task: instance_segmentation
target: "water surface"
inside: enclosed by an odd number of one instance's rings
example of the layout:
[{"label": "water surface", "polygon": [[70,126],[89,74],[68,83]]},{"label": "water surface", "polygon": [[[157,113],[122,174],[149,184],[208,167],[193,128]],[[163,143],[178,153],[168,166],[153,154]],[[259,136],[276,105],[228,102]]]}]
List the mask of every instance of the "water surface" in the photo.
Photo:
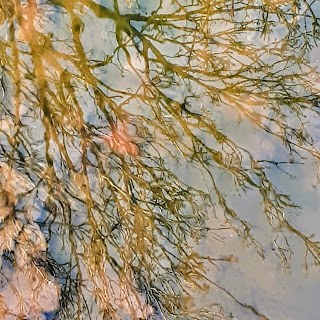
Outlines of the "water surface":
[{"label": "water surface", "polygon": [[240,1],[162,0],[158,1],[114,0],[0,0],[0,62],[1,66],[0,109],[0,200],[1,236],[0,319],[318,319],[317,300],[320,283],[318,268],[320,253],[318,208],[319,204],[319,48],[320,8],[316,1],[267,0],[263,1]]}]

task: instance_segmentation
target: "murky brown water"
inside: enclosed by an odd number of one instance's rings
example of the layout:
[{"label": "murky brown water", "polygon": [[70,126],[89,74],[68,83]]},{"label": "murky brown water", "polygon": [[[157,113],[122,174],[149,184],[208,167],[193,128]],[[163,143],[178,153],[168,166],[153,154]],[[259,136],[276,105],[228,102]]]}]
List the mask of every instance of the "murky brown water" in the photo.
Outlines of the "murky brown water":
[{"label": "murky brown water", "polygon": [[0,163],[0,251],[1,255],[0,288],[0,319],[303,319],[317,319],[317,304],[308,292],[320,293],[320,280],[317,274],[320,261],[319,220],[317,216],[319,204],[319,66],[317,46],[320,39],[320,8],[318,2],[300,1],[130,0],[0,0]]}]

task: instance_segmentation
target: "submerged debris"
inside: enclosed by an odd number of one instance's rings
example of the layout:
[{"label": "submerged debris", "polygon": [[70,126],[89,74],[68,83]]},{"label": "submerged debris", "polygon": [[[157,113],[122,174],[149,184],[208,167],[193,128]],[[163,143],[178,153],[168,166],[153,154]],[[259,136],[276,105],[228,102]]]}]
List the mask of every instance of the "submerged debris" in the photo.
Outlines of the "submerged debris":
[{"label": "submerged debris", "polygon": [[127,121],[122,121],[118,120],[116,124],[112,124],[110,133],[102,137],[103,140],[110,150],[112,152],[119,155],[123,155],[126,154],[130,156],[135,157],[139,155],[139,149],[133,140],[133,136],[129,132],[127,127],[131,124]]},{"label": "submerged debris", "polygon": [[[42,312],[49,312],[57,309],[60,291],[60,286],[44,269],[38,266],[36,262],[39,257],[46,255],[47,246],[46,241],[38,225],[30,220],[27,213],[23,219],[18,218],[15,214],[15,207],[16,191],[22,191],[17,185],[24,187],[28,185],[23,177],[6,164],[1,162],[0,167],[0,212],[1,225],[0,236],[0,253],[4,260],[11,260],[5,268],[10,269],[10,278],[5,281],[1,281],[0,300],[0,319],[7,319],[7,316],[17,319],[28,317],[39,319]],[[1,275],[5,276],[1,261]],[[10,254],[10,259],[5,255],[8,251]]]}]

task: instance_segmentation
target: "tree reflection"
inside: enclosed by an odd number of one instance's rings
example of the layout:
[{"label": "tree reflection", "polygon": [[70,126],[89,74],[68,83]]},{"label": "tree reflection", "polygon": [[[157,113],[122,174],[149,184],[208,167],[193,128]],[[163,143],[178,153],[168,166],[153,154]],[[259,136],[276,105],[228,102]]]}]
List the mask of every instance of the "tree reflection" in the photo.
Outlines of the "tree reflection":
[{"label": "tree reflection", "polygon": [[[193,301],[194,292],[214,286],[261,319],[267,318],[207,277],[204,262],[237,262],[236,256],[202,257],[194,247],[209,230],[219,237],[219,231],[229,228],[264,255],[263,246],[251,231],[251,225],[233,210],[217,179],[217,172],[225,172],[239,191],[257,190],[260,194],[265,215],[275,234],[274,251],[284,265],[289,267],[291,251],[288,235],[293,233],[304,241],[306,248],[306,266],[313,260],[317,265],[320,261],[320,243],[305,235],[292,225],[288,217],[289,211],[297,208],[288,195],[278,191],[267,173],[268,165],[284,171],[283,166],[302,163],[307,156],[318,160],[320,155],[307,122],[311,115],[319,113],[319,93],[315,85],[316,70],[309,65],[305,55],[319,40],[319,21],[312,3],[287,1],[159,1],[155,2],[70,0],[25,1],[2,0],[0,4],[2,85],[3,89],[1,116],[1,155],[6,161],[1,170],[1,210],[2,234],[16,244],[2,247],[3,254],[11,251],[10,268],[15,270],[1,292],[4,313],[0,315],[4,319],[18,310],[16,306],[9,306],[5,301],[21,274],[37,274],[31,281],[39,282],[38,289],[54,299],[51,305],[39,308],[40,300],[28,301],[25,291],[19,295],[26,306],[19,306],[20,317],[40,317],[41,312],[52,311],[57,294],[60,300],[59,319],[116,319],[128,314],[134,319],[158,318],[201,319],[227,319],[219,305],[197,308]],[[222,111],[227,120],[229,112],[236,112],[242,120],[255,125],[257,131],[279,140],[286,147],[287,153],[281,160],[257,158],[250,149],[237,142],[219,124],[216,115]],[[207,188],[194,187],[179,174],[179,164],[199,171]],[[226,222],[211,230],[205,223],[215,206],[224,209]],[[15,184],[28,180],[30,185],[23,191],[17,191]]]}]

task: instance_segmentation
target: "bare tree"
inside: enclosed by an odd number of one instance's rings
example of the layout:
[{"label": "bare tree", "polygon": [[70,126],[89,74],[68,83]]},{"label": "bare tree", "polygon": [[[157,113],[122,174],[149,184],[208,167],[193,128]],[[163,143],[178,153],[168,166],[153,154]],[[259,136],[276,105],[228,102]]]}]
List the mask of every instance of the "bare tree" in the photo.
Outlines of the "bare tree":
[{"label": "bare tree", "polygon": [[[232,179],[234,187],[244,193],[250,189],[259,192],[267,221],[277,235],[274,245],[275,253],[287,268],[290,264],[291,249],[288,235],[293,233],[305,243],[306,251],[305,264],[320,262],[320,243],[293,226],[288,217],[290,210],[300,209],[287,194],[279,192],[267,174],[267,165],[283,171],[287,166],[304,163],[306,156],[318,161],[320,155],[308,124],[309,117],[319,114],[319,93],[315,85],[318,75],[305,56],[319,42],[319,22],[313,1],[223,1],[181,0],[145,2],[116,0],[104,5],[91,0],[4,0],[0,2],[2,83],[3,89],[0,130],[1,156],[6,162],[1,171],[2,179],[7,179],[8,173],[16,170],[31,183],[25,192],[8,191],[1,179],[5,211],[2,215],[4,228],[11,222],[22,226],[13,237],[16,243],[11,261],[16,277],[19,270],[18,253],[24,242],[34,243],[29,234],[23,237],[22,227],[39,226],[49,249],[42,248],[27,257],[28,270],[38,268],[47,282],[54,276],[59,283],[52,282],[60,296],[59,319],[115,319],[129,313],[133,319],[161,318],[198,319],[228,319],[221,306],[213,305],[200,310],[193,305],[193,288],[206,291],[208,284],[215,287],[261,319],[268,318],[206,276],[204,263],[237,262],[236,256],[204,257],[197,253],[194,246],[210,229],[219,240],[219,232],[229,227],[264,256],[263,246],[251,231],[251,224],[243,219],[231,207],[217,180],[217,172],[226,172]],[[222,110],[226,118],[229,111],[238,113],[240,119],[252,124],[257,131],[280,141],[288,152],[283,159],[266,160],[254,157],[251,150],[236,141],[220,126],[216,116]],[[206,186],[198,189],[180,178],[178,166],[186,166],[198,171]],[[206,219],[219,206],[225,213],[226,222],[213,229],[206,225]],[[39,317],[43,310],[38,309],[34,311]],[[7,314],[14,312],[7,306]]]}]

